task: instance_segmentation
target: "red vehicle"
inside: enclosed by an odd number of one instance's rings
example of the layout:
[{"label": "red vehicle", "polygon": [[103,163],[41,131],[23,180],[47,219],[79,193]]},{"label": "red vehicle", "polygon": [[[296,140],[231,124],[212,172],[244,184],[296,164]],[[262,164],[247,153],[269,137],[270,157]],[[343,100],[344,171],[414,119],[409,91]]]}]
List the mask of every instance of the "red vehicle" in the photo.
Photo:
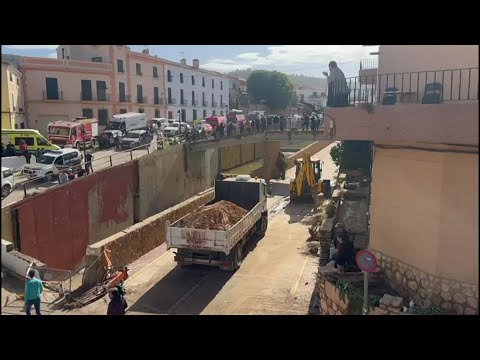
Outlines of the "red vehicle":
[{"label": "red vehicle", "polygon": [[247,125],[246,123],[247,119],[246,116],[243,114],[229,114],[227,117],[227,122],[228,124],[233,123],[237,130],[239,129],[241,123],[244,123],[246,129]]},{"label": "red vehicle", "polygon": [[95,147],[98,135],[98,122],[96,119],[79,118],[69,121],[56,121],[48,124],[48,138],[50,142],[61,147],[74,147],[80,150],[84,145],[87,147]]},{"label": "red vehicle", "polygon": [[207,124],[209,124],[212,128],[214,132],[218,126],[222,123],[223,123],[226,129],[227,123],[227,118],[224,116],[212,116],[205,119]]}]

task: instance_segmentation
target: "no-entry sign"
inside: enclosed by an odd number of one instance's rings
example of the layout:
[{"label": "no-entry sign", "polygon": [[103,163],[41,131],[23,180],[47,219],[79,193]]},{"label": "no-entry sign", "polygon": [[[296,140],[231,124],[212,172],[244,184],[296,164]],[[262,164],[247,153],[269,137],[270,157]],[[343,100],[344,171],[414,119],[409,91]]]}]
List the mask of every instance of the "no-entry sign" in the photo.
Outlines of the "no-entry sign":
[{"label": "no-entry sign", "polygon": [[358,266],[362,271],[367,272],[374,272],[377,270],[378,266],[378,262],[374,254],[371,252],[367,250],[362,250],[356,254],[356,262]]}]

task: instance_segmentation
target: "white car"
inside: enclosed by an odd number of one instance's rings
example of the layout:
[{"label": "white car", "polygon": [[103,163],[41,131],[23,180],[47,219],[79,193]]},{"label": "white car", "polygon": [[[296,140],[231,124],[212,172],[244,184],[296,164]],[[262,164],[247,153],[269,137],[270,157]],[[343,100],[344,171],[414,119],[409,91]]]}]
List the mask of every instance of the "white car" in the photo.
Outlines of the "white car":
[{"label": "white car", "polygon": [[2,198],[8,195],[15,185],[15,178],[13,173],[12,170],[6,167],[2,167],[1,170],[2,170],[1,187],[1,194]]},{"label": "white car", "polygon": [[82,163],[82,155],[77,149],[69,148],[59,150],[49,151],[39,158],[35,164],[28,164],[24,165],[23,170],[24,175],[30,179],[43,178],[47,181],[53,181],[59,172],[59,170],[70,168],[78,166]]},{"label": "white car", "polygon": [[180,123],[181,122],[174,122],[164,129],[164,134],[168,137],[170,137],[180,135],[180,127],[181,129],[181,134],[185,134],[187,131],[191,129],[190,125],[189,125],[184,122]]}]

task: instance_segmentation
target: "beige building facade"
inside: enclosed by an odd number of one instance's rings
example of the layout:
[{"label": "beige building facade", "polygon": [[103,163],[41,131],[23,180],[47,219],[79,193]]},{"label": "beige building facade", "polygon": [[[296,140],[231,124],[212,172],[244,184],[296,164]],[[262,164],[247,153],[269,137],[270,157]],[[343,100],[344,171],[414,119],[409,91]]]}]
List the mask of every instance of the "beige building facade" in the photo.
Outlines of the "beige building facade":
[{"label": "beige building facade", "polygon": [[2,61],[1,87],[2,97],[2,129],[6,129],[25,128],[26,124],[25,117],[25,112],[23,88],[23,81],[24,81],[22,73],[13,65],[7,62]]}]

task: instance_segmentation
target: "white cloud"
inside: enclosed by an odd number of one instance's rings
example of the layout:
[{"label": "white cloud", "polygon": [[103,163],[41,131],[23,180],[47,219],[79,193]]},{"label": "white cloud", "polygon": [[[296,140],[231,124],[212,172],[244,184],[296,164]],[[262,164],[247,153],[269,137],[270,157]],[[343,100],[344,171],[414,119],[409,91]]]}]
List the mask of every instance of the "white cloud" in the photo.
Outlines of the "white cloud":
[{"label": "white cloud", "polygon": [[54,50],[60,45],[5,45],[6,48],[21,50]]},{"label": "white cloud", "polygon": [[[375,51],[370,47],[365,47],[361,45],[283,45],[279,46],[270,46],[266,48],[267,54],[255,53],[243,53],[234,57],[235,61],[228,59],[213,59],[203,66],[218,71],[228,71],[237,69],[254,68],[264,68],[275,69],[282,66],[283,71],[289,71],[284,68],[287,66],[292,67],[291,71],[302,70],[302,68],[327,66],[330,61],[334,60],[340,63],[357,62],[362,59],[368,57],[369,52]],[[298,65],[298,69],[294,68]]]},{"label": "white cloud", "polygon": [[57,56],[57,52],[56,51],[51,53],[48,55],[48,58],[55,58],[56,60]]}]

